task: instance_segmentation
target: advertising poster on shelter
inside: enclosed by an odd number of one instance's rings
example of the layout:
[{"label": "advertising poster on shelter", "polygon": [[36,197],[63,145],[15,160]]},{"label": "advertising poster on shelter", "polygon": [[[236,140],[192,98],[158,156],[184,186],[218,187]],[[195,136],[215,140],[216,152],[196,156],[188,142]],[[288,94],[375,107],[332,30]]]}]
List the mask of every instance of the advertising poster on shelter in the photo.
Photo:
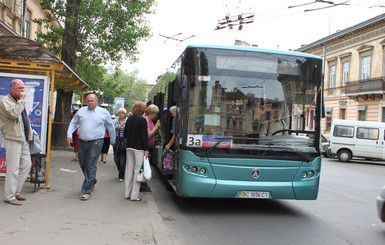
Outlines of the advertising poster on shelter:
[{"label": "advertising poster on shelter", "polygon": [[[0,73],[0,100],[10,92],[10,84],[13,79],[21,79],[24,83],[25,90],[26,96],[26,109],[29,116],[32,127],[36,131],[40,138],[41,142],[42,149],[42,153],[46,153],[47,122],[48,108],[48,101],[49,93],[48,89],[49,83],[49,76],[42,76],[26,75],[16,74]],[[2,143],[2,134],[0,137],[0,175],[4,175],[6,171],[6,158],[5,151],[4,147]]]}]

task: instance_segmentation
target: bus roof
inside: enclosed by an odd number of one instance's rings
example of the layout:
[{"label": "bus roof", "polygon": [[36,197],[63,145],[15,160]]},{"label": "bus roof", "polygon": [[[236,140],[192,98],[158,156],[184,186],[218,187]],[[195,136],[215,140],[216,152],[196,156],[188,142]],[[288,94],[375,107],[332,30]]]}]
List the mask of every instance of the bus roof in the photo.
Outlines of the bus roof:
[{"label": "bus roof", "polygon": [[233,50],[244,51],[248,51],[266,53],[280,54],[287,55],[309,58],[321,59],[321,57],[305,53],[289,51],[280,50],[268,49],[254,47],[246,46],[235,46],[215,45],[189,45],[185,48],[203,48],[218,49]]}]

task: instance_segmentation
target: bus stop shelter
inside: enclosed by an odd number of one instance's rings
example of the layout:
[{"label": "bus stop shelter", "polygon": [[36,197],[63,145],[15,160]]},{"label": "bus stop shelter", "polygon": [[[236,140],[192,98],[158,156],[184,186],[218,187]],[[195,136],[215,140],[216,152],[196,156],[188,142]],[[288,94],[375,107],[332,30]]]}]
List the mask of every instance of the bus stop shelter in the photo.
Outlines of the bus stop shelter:
[{"label": "bus stop shelter", "polygon": [[84,92],[88,91],[89,87],[75,72],[45,47],[32,40],[20,37],[12,36],[0,36],[0,76],[3,74],[15,74],[14,78],[20,75],[25,77],[32,76],[40,76],[47,77],[49,82],[49,95],[47,135],[46,139],[40,139],[42,140],[46,140],[46,162],[45,185],[49,187],[49,170],[50,162],[51,140],[54,105],[54,91],[58,89],[71,90],[76,90]]}]

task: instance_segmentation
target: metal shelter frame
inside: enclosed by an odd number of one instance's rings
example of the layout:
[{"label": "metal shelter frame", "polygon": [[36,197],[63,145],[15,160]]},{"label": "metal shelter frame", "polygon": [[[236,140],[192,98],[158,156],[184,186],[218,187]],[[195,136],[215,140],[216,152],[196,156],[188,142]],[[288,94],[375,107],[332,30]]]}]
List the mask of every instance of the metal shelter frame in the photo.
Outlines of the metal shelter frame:
[{"label": "metal shelter frame", "polygon": [[73,90],[82,91],[81,104],[83,104],[83,93],[88,91],[89,87],[72,69],[53,54],[45,47],[32,40],[21,37],[13,36],[0,36],[0,73],[10,73],[28,75],[50,76],[50,100],[48,118],[47,150],[45,186],[49,186],[49,176],[50,158],[51,144],[53,104],[54,91],[58,89]]}]

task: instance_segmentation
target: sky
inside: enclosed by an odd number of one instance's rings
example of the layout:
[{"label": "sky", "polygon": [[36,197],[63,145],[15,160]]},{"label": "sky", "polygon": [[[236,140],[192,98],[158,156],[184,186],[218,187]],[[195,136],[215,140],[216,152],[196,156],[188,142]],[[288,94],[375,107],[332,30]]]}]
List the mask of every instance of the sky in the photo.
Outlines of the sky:
[{"label": "sky", "polygon": [[[122,64],[121,69],[128,72],[138,70],[140,78],[146,80],[148,84],[155,84],[156,78],[166,72],[167,70],[188,45],[195,44],[234,45],[235,40],[241,40],[261,48],[288,50],[295,50],[304,44],[308,44],[334,33],[379,15],[385,13],[385,0],[327,0],[337,4],[345,2],[350,5],[341,5],[329,8],[317,10],[312,9],[332,6],[326,3],[315,3],[316,0],[159,0],[155,8],[156,14],[146,16],[152,31],[152,36],[146,41],[141,41],[138,48],[140,52],[139,61],[133,64],[125,60]],[[235,16],[253,12],[255,15],[253,23],[243,25],[243,30],[237,30],[239,28],[215,30],[219,20],[224,19],[226,15]],[[163,36],[176,38],[183,41],[177,41],[163,37]],[[297,5],[307,4],[302,6]]]}]

